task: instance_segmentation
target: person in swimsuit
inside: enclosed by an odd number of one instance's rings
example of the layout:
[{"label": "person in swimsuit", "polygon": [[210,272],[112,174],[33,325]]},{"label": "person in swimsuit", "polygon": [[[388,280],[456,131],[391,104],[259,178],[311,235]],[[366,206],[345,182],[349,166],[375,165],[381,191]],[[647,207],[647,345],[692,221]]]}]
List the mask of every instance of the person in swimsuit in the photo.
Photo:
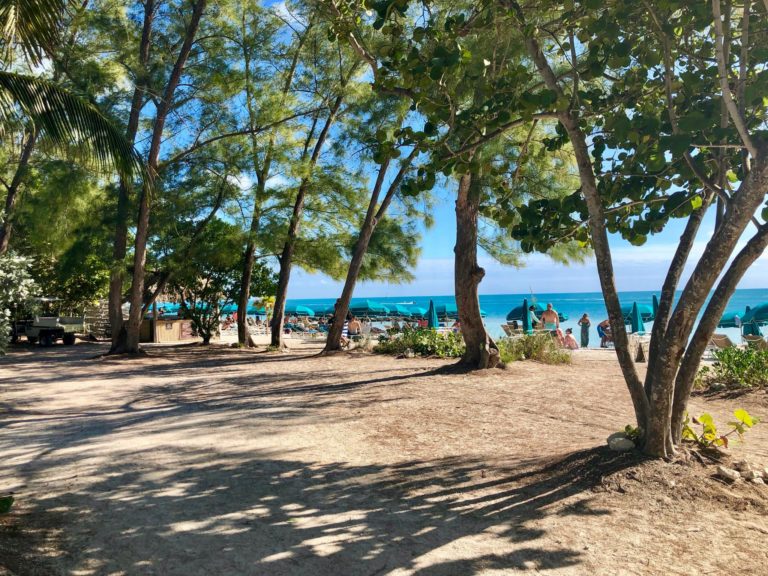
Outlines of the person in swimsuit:
[{"label": "person in swimsuit", "polygon": [[578,322],[578,324],[581,328],[581,348],[587,348],[589,343],[589,330],[591,323],[588,314],[584,313],[582,317]]},{"label": "person in swimsuit", "polygon": [[613,341],[609,319],[606,319],[598,324],[597,327],[598,334],[601,338],[601,348],[607,348],[607,343]]},{"label": "person in swimsuit", "polygon": [[551,303],[548,303],[545,311],[541,314],[540,319],[544,324],[544,328],[549,331],[554,332],[559,329],[559,316]]},{"label": "person in swimsuit", "polygon": [[565,348],[572,350],[579,349],[579,346],[573,334],[572,328],[567,328],[566,331],[563,342]]}]

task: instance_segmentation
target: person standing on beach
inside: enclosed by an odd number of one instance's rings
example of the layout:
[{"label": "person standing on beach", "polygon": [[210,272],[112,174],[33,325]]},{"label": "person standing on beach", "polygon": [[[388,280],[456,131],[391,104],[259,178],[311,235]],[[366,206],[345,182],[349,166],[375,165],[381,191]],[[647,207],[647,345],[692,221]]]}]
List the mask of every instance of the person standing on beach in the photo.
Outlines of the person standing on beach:
[{"label": "person standing on beach", "polygon": [[553,305],[550,303],[548,303],[545,311],[541,314],[540,319],[544,324],[545,329],[552,331],[559,329],[559,316],[557,312],[553,309]]},{"label": "person standing on beach", "polygon": [[581,326],[581,335],[580,339],[582,348],[587,348],[589,343],[589,330],[591,323],[588,314],[584,313],[582,317],[578,322],[578,325]]}]

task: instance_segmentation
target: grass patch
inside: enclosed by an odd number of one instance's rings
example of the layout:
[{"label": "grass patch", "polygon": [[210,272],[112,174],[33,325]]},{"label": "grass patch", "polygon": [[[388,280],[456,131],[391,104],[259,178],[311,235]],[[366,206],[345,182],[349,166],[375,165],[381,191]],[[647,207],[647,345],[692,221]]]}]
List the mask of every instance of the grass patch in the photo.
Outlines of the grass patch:
[{"label": "grass patch", "polygon": [[526,335],[513,338],[501,338],[497,343],[502,361],[506,363],[527,360],[534,360],[548,364],[571,364],[571,354],[567,351],[560,348],[549,333]]}]

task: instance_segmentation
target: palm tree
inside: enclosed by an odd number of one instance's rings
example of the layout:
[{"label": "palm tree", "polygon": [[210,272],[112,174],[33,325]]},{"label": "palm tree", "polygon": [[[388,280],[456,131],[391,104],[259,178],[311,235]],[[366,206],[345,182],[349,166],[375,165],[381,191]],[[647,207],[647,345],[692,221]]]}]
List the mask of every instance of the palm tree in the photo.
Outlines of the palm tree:
[{"label": "palm tree", "polygon": [[[143,161],[121,131],[92,103],[53,82],[36,77],[3,70],[0,73],[0,123],[20,114],[33,124],[33,134],[44,133],[51,144],[68,149],[77,147],[85,159],[100,169],[112,169],[128,179],[145,172]],[[0,33],[2,37],[2,52],[0,56],[0,65],[9,62],[13,48],[18,47],[31,65],[39,66],[53,56],[60,39],[59,34],[61,18],[69,13],[73,0],[0,0]],[[0,223],[0,256],[7,248],[10,228]],[[13,207],[15,190],[9,190],[6,202],[6,220],[12,215],[8,213]]]}]

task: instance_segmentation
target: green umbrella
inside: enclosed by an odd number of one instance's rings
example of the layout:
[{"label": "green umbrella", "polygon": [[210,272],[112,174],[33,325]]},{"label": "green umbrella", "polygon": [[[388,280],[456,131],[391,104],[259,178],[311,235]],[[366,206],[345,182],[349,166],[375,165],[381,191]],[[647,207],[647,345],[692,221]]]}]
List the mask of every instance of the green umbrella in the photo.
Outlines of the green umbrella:
[{"label": "green umbrella", "polygon": [[395,304],[392,310],[390,306],[390,312],[394,315],[399,317],[408,318],[412,317],[413,315],[412,313],[405,305]]},{"label": "green umbrella", "polygon": [[754,321],[747,322],[742,324],[742,334],[745,336],[751,335],[756,336],[762,336],[761,331],[757,322],[753,320]]},{"label": "green umbrella", "polygon": [[625,324],[630,324],[634,307],[637,306],[638,310],[643,321],[651,321],[655,318],[652,306],[640,304],[639,306],[636,302],[631,306],[622,306],[621,308]]},{"label": "green umbrella", "polygon": [[421,307],[414,306],[409,309],[411,313],[412,317],[421,318],[426,318],[428,313],[428,309]]},{"label": "green umbrella", "polygon": [[523,332],[527,334],[531,334],[532,330],[530,314],[528,312],[528,300],[524,298],[522,307],[523,313],[521,319]]},{"label": "green umbrella", "polygon": [[641,335],[645,334],[645,327],[643,323],[642,315],[638,306],[636,302],[633,305],[631,312],[631,323],[632,333],[640,334]]},{"label": "green umbrella", "polygon": [[435,328],[439,327],[439,323],[434,303],[431,299],[430,301],[429,309],[427,314],[428,326],[430,328]]}]

